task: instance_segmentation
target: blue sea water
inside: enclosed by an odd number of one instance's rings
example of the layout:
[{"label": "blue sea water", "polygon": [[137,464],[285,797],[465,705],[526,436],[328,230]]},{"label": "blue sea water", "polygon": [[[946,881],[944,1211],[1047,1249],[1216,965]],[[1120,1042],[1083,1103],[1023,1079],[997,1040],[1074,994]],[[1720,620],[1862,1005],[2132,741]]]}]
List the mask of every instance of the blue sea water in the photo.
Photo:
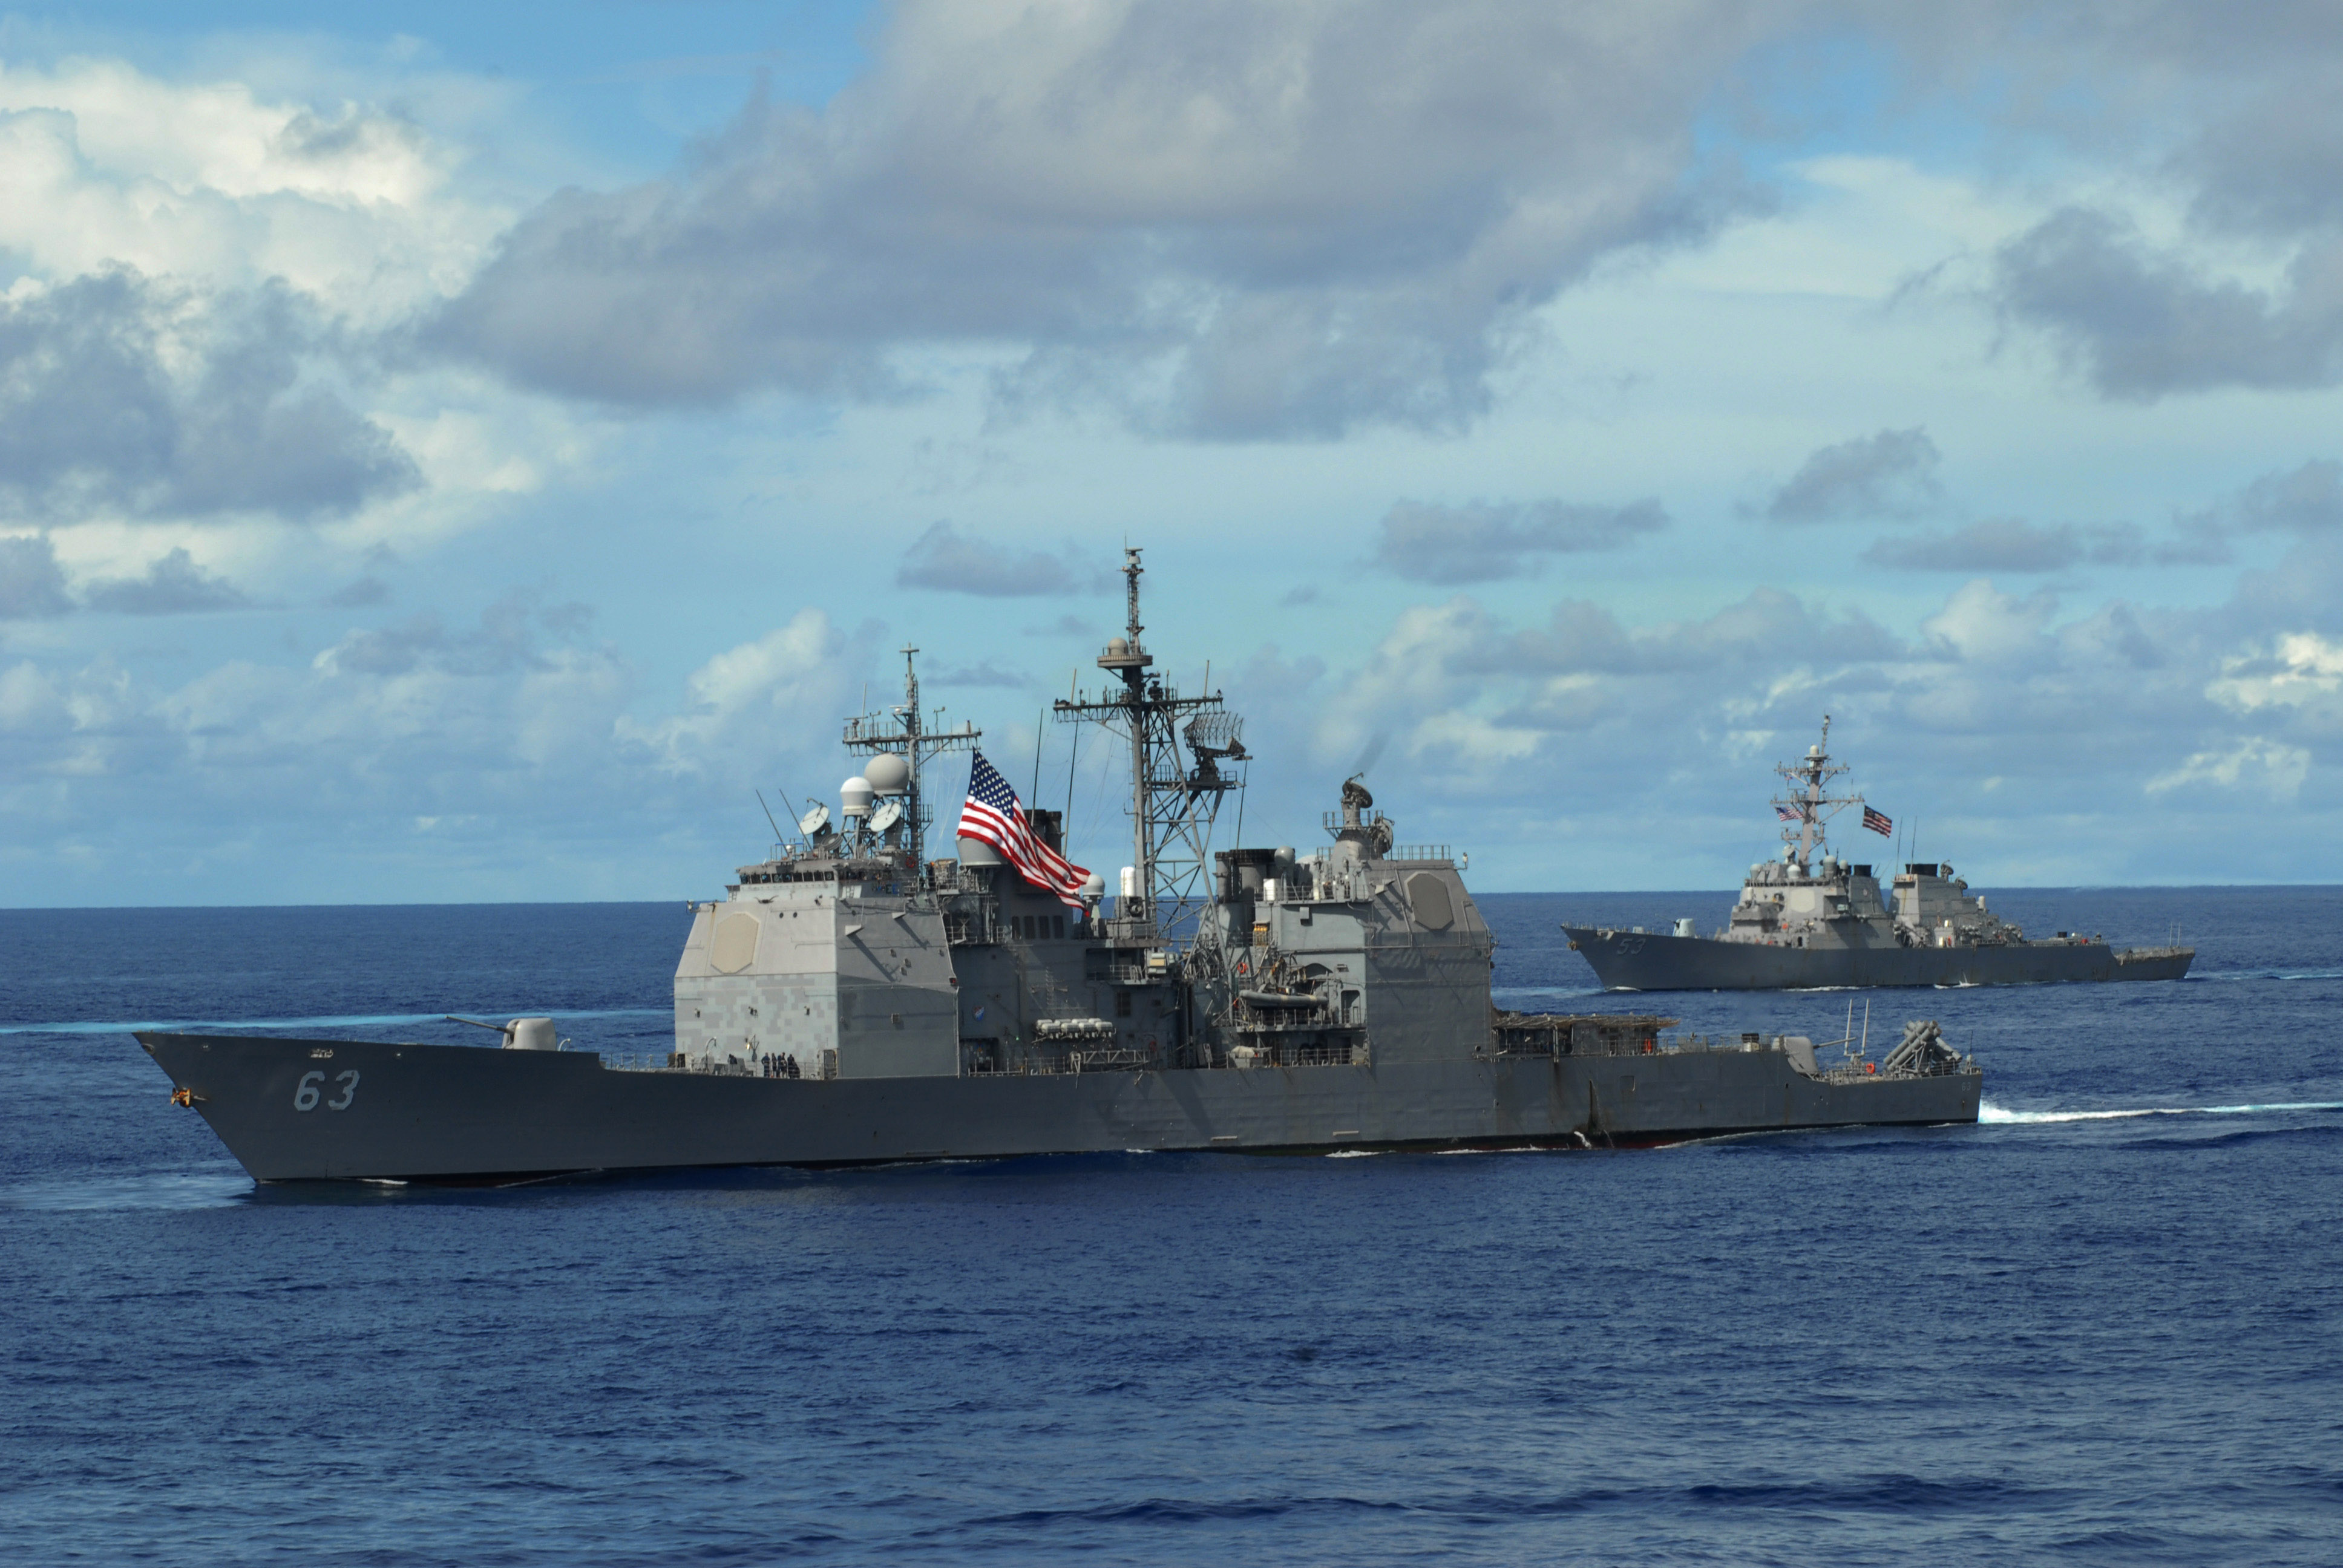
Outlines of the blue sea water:
[{"label": "blue sea water", "polygon": [[[681,906],[0,911],[0,1562],[407,1565],[846,1563],[2337,1563],[2343,1552],[2343,890],[2023,890],[1992,901],[2027,926],[2197,945],[2192,977],[2164,985],[1613,999],[1708,1029],[1793,1029],[1820,1037],[1931,1015],[1986,1067],[1986,1120],[1974,1128],[1758,1136],[1643,1151],[1286,1159],[1143,1155],[814,1172],[736,1171],[477,1191],[253,1185],[123,1030],[135,1022],[206,1022],[360,1038],[465,1039],[437,1015],[552,1011],[579,1045],[619,1053],[663,1050]],[[1722,895],[1491,896],[1502,1001],[1553,1010],[1602,1006],[1557,924],[1716,923]]]}]

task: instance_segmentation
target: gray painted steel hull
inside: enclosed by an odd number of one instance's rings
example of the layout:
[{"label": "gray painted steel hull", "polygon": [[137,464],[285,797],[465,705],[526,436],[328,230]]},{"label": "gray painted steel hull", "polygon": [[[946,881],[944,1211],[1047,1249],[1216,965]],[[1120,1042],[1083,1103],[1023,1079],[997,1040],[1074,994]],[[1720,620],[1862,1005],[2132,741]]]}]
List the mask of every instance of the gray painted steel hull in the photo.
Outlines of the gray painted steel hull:
[{"label": "gray painted steel hull", "polygon": [[2021,943],[1996,946],[1930,948],[1888,945],[1861,948],[1804,948],[1566,927],[1565,933],[1606,989],[1624,990],[1717,990],[1997,985],[2179,979],[2187,972],[2195,954],[2191,949],[2116,950],[2100,943]]},{"label": "gray painted steel hull", "polygon": [[1982,1076],[1973,1069],[1937,1076],[1836,1082],[1801,1074],[1780,1050],[1694,1050],[1614,1056],[1523,1056],[1389,1065],[819,1081],[607,1070],[593,1053],[146,1032],[139,1040],[255,1179],[507,1180],[571,1171],[756,1165],[833,1166],[882,1161],[1126,1151],[1299,1151],[1644,1144],[1736,1132],[1854,1125],[1971,1122],[1977,1117]]}]

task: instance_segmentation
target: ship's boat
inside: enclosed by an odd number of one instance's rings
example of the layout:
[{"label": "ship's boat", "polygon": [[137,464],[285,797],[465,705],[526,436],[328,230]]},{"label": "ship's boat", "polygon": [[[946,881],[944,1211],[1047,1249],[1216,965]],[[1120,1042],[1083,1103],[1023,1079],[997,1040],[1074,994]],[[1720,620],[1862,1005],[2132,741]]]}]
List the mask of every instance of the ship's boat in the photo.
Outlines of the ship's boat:
[{"label": "ship's boat", "polygon": [[[978,731],[923,716],[910,648],[902,705],[848,721],[843,739],[862,768],[840,791],[839,818],[819,804],[718,899],[696,904],[674,981],[674,1047],[647,1061],[625,1060],[557,1040],[545,1018],[498,1024],[502,1048],[149,1031],[137,1038],[255,1178],[498,1181],[582,1171],[768,1164],[825,1166],[933,1159],[1133,1151],[1253,1151],[1623,1146],[1727,1133],[1862,1124],[1974,1121],[1982,1074],[1924,1021],[1877,1060],[1854,1038],[1827,1063],[1804,1036],[1688,1036],[1657,1015],[1558,1017],[1499,1011],[1491,1002],[1492,938],[1446,846],[1403,845],[1361,781],[1346,781],[1319,848],[1211,846],[1221,804],[1245,781],[1242,724],[1216,693],[1185,696],[1152,670],[1139,621],[1140,552],[1126,551],[1130,622],[1099,657],[1106,689],[1058,703],[1062,719],[1106,726],[1130,751],[1133,857],[1110,905],[1101,879],[1067,863],[1060,815],[1017,801],[977,753]],[[940,757],[967,754],[974,789],[951,858],[927,859],[928,779]]]},{"label": "ship's boat", "polygon": [[1830,782],[1848,770],[1828,756],[1826,716],[1822,739],[1801,760],[1776,768],[1789,788],[1771,803],[1785,825],[1779,858],[1752,865],[1725,927],[1704,938],[1684,919],[1665,933],[1564,925],[1566,935],[1607,990],[1635,990],[1956,986],[2178,979],[2187,972],[2195,950],[2175,945],[2116,950],[2094,934],[2062,931],[2048,939],[2028,940],[2019,927],[1995,915],[1948,863],[1906,863],[1884,890],[1871,863],[1850,863],[1828,849],[1825,825],[1841,809],[1863,807],[1865,825],[1883,831],[1893,825],[1857,794],[1834,795]]}]

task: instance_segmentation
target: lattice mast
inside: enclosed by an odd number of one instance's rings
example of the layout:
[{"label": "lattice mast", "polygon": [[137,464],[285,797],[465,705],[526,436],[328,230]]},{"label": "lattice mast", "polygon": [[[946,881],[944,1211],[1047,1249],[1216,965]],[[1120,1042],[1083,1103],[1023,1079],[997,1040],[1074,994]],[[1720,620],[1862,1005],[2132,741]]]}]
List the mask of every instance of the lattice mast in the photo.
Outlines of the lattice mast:
[{"label": "lattice mast", "polygon": [[1796,762],[1776,766],[1775,771],[1789,783],[1788,793],[1771,801],[1785,823],[1780,833],[1785,844],[1792,846],[1792,858],[1802,872],[1810,873],[1815,857],[1826,849],[1825,821],[1845,807],[1865,805],[1861,793],[1835,797],[1828,792],[1829,780],[1849,772],[1847,766],[1832,763],[1826,748],[1831,716],[1824,717],[1821,740]]},{"label": "lattice mast", "polygon": [[921,793],[924,765],[930,757],[973,749],[982,732],[966,721],[946,729],[940,708],[929,719],[922,717],[915,663],[916,647],[908,645],[901,649],[905,661],[904,701],[883,711],[866,713],[847,721],[842,739],[847,749],[870,757],[890,751],[905,759],[910,776],[905,793],[903,823],[911,865],[916,869],[922,888],[930,884],[930,872],[924,852],[924,832],[933,816]]},{"label": "lattice mast", "polygon": [[[1153,661],[1143,647],[1140,606],[1141,549],[1126,546],[1127,617],[1125,635],[1110,642],[1096,662],[1121,682],[1091,698],[1081,694],[1054,703],[1061,721],[1093,721],[1128,739],[1130,754],[1135,887],[1131,897],[1119,899],[1115,926],[1127,937],[1147,940],[1179,934],[1205,901],[1211,834],[1223,797],[1244,782],[1222,773],[1221,763],[1248,760],[1241,742],[1242,718],[1224,709],[1220,693],[1187,699],[1149,669]],[[1182,755],[1183,742],[1194,760],[1192,768]]]}]

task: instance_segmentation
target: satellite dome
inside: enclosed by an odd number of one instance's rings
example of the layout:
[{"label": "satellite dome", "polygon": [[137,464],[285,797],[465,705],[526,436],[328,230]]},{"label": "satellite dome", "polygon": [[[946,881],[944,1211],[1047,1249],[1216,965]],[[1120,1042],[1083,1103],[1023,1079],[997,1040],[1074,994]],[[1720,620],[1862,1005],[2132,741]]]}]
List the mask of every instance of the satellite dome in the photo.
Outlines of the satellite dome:
[{"label": "satellite dome", "polygon": [[902,793],[909,784],[910,769],[907,760],[896,754],[889,752],[876,755],[867,763],[862,775],[876,794],[885,796]]},{"label": "satellite dome", "polygon": [[1111,640],[1107,647],[1107,652],[1111,657],[1121,658],[1129,655],[1131,647],[1126,638],[1117,637]]},{"label": "satellite dome", "polygon": [[1081,896],[1087,900],[1094,900],[1102,898],[1105,890],[1105,882],[1101,874],[1094,870],[1086,877],[1081,890]]},{"label": "satellite dome", "polygon": [[965,867],[998,866],[1004,863],[1002,858],[993,847],[985,841],[962,836],[957,839],[956,847],[960,863]]},{"label": "satellite dome", "polygon": [[848,779],[840,785],[840,798],[844,814],[850,817],[868,816],[875,795],[872,787],[867,779],[858,775]]}]

